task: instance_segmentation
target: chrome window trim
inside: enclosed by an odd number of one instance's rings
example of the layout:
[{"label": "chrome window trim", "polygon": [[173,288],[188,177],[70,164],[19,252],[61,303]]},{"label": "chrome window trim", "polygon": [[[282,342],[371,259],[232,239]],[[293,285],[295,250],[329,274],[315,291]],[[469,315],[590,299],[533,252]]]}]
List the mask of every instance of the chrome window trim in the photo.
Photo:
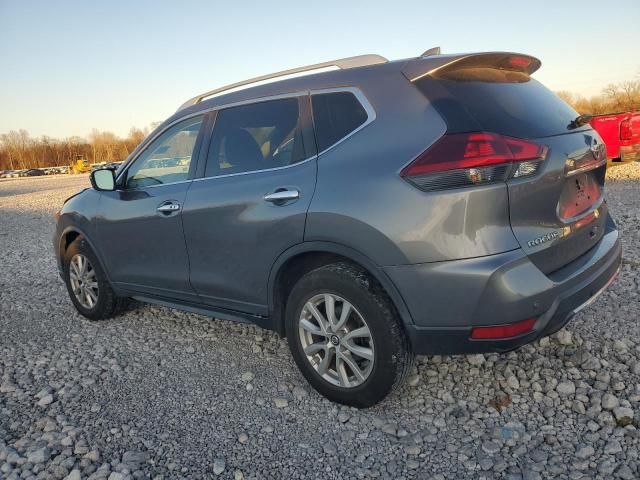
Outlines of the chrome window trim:
[{"label": "chrome window trim", "polygon": [[[319,157],[354,135],[372,123],[376,118],[376,114],[375,110],[363,92],[358,87],[336,87],[327,89],[311,90],[310,93],[311,97],[318,94],[335,93],[348,92],[353,94],[364,109],[367,114],[367,120],[358,127],[325,149],[318,153],[318,157]],[[312,112],[312,119],[313,117],[313,110]],[[315,130],[315,123],[314,125],[314,132]]]},{"label": "chrome window trim", "polygon": [[195,182],[205,180],[231,177],[245,175],[274,171],[286,169],[298,166],[306,163],[312,160],[317,159],[318,155],[312,155],[312,156],[292,164],[264,169],[241,172],[226,174],[204,177],[196,178],[191,181]]},{"label": "chrome window trim", "polygon": [[139,191],[154,188],[167,186],[180,184],[192,182],[195,179],[188,179],[186,180],[178,181],[152,185],[150,185],[142,187],[132,188],[127,188],[129,189],[123,188],[117,189],[117,191]]},{"label": "chrome window trim", "polygon": [[274,167],[266,169],[246,171],[207,177],[203,177],[174,182],[154,185],[131,189],[127,189],[127,191],[141,190],[146,189],[192,182],[196,182],[204,180],[232,177],[236,176],[268,172],[286,169],[301,165],[317,158],[317,154],[300,161],[289,165]]},{"label": "chrome window trim", "polygon": [[[219,111],[230,108],[281,99],[303,97],[318,94],[348,92],[353,94],[365,110],[367,114],[367,119],[364,123],[336,142],[320,152],[293,164],[282,166],[250,171],[196,178],[175,182],[147,186],[132,190],[139,190],[177,184],[216,178],[223,178],[256,173],[276,171],[297,166],[318,158],[372,123],[376,118],[376,112],[364,93],[359,88],[345,86],[310,90],[260,97],[211,107],[191,113],[173,121],[147,141],[144,147],[124,167],[117,177],[116,182],[120,181],[122,177],[139,157],[156,139],[178,123],[200,115],[204,116],[213,111]],[[311,112],[311,118],[313,123],[313,112]],[[315,124],[313,128],[315,133]]]}]

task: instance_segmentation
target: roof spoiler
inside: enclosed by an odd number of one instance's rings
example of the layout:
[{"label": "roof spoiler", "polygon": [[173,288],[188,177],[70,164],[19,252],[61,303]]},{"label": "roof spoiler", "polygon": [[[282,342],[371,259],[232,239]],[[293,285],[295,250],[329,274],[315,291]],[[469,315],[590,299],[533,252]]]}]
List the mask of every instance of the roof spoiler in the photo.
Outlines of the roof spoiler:
[{"label": "roof spoiler", "polygon": [[531,75],[541,67],[541,61],[535,57],[523,54],[507,52],[487,52],[481,53],[447,55],[428,57],[421,57],[410,61],[404,66],[403,73],[408,79],[413,82],[427,75],[436,76],[444,76],[448,73],[456,71],[474,68],[490,68],[517,72]]}]

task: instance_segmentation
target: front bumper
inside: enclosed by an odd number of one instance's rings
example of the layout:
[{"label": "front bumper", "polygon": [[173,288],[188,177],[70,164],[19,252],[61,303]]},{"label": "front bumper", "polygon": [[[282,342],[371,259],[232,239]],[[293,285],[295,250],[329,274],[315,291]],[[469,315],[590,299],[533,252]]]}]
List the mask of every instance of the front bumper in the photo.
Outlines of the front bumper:
[{"label": "front bumper", "polygon": [[[621,248],[618,232],[613,222],[609,220],[607,231],[598,244],[570,264],[549,275],[543,274],[521,250],[480,258],[428,264],[386,267],[385,270],[401,292],[414,321],[414,325],[405,325],[415,354],[458,354],[509,351],[559,330],[581,309],[590,303],[615,279],[621,264]],[[533,330],[517,337],[497,340],[472,340],[470,336],[472,327],[512,323],[532,317],[538,318]]]}]

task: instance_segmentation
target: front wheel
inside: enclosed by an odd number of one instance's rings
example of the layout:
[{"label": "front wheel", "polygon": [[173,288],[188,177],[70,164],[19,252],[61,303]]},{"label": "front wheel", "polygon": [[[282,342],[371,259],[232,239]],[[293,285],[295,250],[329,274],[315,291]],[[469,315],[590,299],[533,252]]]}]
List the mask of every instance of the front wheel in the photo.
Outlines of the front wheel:
[{"label": "front wheel", "polygon": [[291,352],[302,373],[315,389],[332,401],[362,408],[371,406],[380,401],[399,385],[412,366],[413,357],[409,343],[401,323],[389,298],[379,285],[361,269],[348,263],[338,263],[321,267],[306,274],[300,279],[291,292],[286,309],[286,331]]},{"label": "front wheel", "polygon": [[122,311],[126,303],[126,299],[117,297],[113,291],[101,266],[96,256],[87,243],[82,237],[78,237],[67,249],[64,256],[63,267],[64,278],[68,293],[72,302],[79,313],[91,320],[99,320],[113,317]]}]

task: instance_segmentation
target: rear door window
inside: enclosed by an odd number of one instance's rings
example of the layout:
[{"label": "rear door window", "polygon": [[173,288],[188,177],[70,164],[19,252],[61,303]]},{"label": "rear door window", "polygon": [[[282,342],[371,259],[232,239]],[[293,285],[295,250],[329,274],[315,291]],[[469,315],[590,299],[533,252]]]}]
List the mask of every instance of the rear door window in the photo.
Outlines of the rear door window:
[{"label": "rear door window", "polygon": [[[537,138],[567,133],[569,125],[578,115],[572,108],[539,82],[529,77],[510,78],[496,75],[491,81],[475,81],[473,74],[455,80],[447,79],[437,79],[427,76],[415,81],[416,85],[433,104],[446,121],[450,133],[481,130],[522,138]],[[588,125],[582,128],[588,129]]]},{"label": "rear door window", "polygon": [[368,114],[362,105],[353,93],[349,92],[333,92],[331,93],[321,93],[312,95],[312,103],[314,122],[318,151],[322,152],[342,139],[351,133],[366,122],[368,118]]},{"label": "rear door window", "polygon": [[214,176],[263,170],[291,165],[307,158],[309,149],[304,142],[298,97],[292,97],[224,109],[218,112],[209,148],[205,176],[209,177]]}]

